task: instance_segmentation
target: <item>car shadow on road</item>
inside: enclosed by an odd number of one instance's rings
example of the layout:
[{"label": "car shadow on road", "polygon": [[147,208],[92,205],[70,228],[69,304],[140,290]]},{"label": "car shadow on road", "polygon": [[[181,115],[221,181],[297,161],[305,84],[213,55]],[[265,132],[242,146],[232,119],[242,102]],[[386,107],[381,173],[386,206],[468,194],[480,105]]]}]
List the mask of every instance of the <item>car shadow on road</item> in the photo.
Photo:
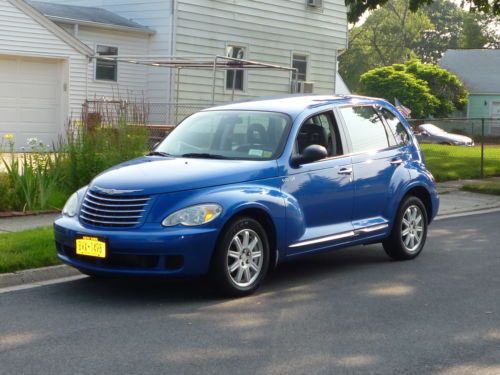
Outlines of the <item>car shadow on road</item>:
[{"label": "car shadow on road", "polygon": [[[62,290],[69,288],[75,293],[90,300],[104,298],[108,301],[135,303],[141,304],[147,302],[175,303],[190,302],[218,302],[226,300],[212,286],[208,277],[196,278],[160,278],[156,277],[138,278],[93,278],[89,277],[66,283],[61,286]],[[359,246],[321,254],[302,256],[282,264],[271,271],[256,295],[271,292],[279,292],[280,289],[297,287],[302,285],[311,283],[328,275],[335,276],[351,270],[375,265],[381,263],[391,263],[379,244],[370,246]]]}]

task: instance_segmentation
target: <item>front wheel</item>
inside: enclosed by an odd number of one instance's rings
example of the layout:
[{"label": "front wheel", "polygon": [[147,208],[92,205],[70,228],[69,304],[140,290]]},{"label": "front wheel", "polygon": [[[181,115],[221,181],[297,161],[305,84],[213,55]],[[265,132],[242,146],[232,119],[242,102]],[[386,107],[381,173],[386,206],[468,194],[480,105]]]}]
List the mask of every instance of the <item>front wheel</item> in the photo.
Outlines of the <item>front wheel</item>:
[{"label": "front wheel", "polygon": [[217,246],[212,265],[212,276],[218,289],[225,295],[234,296],[242,296],[250,294],[256,290],[267,273],[269,262],[269,242],[265,231],[259,223],[251,218],[244,217],[237,219],[230,223],[222,234],[221,238]]},{"label": "front wheel", "polygon": [[408,196],[400,206],[390,236],[383,241],[383,247],[387,254],[392,258],[398,260],[408,260],[417,257],[423,249],[426,240],[427,232],[427,212],[422,202],[419,198],[412,196]]}]

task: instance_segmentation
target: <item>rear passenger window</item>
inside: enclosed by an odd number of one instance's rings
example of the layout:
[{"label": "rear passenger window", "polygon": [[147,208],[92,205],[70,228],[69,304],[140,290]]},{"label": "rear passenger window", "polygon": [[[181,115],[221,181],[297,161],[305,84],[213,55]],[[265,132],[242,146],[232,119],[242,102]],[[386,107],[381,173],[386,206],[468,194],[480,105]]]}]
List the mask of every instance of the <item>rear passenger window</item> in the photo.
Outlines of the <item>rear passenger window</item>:
[{"label": "rear passenger window", "polygon": [[397,116],[389,110],[385,108],[381,108],[381,112],[387,123],[395,139],[397,145],[404,145],[408,144],[409,140],[409,136],[403,125]]},{"label": "rear passenger window", "polygon": [[389,147],[389,142],[387,133],[384,125],[381,119],[373,107],[369,106],[356,106],[352,107],[343,107],[339,109],[345,122],[352,144],[353,152],[362,152],[370,150],[383,149]]}]

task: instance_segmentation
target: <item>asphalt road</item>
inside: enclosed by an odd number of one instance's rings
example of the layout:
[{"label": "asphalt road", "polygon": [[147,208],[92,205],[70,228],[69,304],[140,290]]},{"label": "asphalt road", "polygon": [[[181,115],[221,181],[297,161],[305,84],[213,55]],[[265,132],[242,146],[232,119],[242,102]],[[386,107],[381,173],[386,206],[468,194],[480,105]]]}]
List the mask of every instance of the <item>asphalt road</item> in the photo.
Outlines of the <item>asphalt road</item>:
[{"label": "asphalt road", "polygon": [[87,278],[54,285],[0,294],[0,374],[221,374],[465,374],[500,374],[500,213],[437,221],[433,224],[426,248],[417,260],[406,262],[389,262],[379,245],[358,247],[302,259],[281,266],[268,279],[256,295],[238,300],[221,300],[213,294],[203,281],[167,282],[95,281]]}]

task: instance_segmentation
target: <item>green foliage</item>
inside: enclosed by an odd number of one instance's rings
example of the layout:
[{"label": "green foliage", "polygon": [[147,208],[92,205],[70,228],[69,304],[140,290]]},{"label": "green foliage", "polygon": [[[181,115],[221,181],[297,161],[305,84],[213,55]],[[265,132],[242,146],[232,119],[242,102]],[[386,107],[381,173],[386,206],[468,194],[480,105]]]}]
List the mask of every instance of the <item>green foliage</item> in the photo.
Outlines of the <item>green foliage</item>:
[{"label": "green foliage", "polygon": [[[388,0],[344,0],[348,10],[348,21],[351,23],[357,22],[364,13],[368,10],[372,10],[386,6]],[[470,4],[471,10],[476,11],[493,14],[494,15],[500,15],[500,1],[496,0],[465,0],[464,3]],[[409,0],[408,2],[410,11],[417,12],[422,7],[433,3],[433,0]]]},{"label": "green foliage", "polygon": [[14,140],[11,136],[7,137],[9,148],[8,157],[2,156],[3,165],[8,173],[0,174],[0,211],[9,210],[20,211],[33,210],[60,209],[70,194],[82,186],[86,185],[98,174],[109,167],[144,154],[147,147],[148,132],[147,127],[128,125],[122,122],[115,127],[100,125],[90,130],[84,127],[73,124],[68,130],[66,138],[52,151],[36,139],[28,139],[28,145],[31,151],[20,154],[13,153]]},{"label": "green foliage", "polygon": [[406,0],[391,0],[383,7],[373,12],[361,26],[353,28],[349,34],[349,49],[339,57],[339,70],[350,90],[357,91],[359,82],[359,78],[361,74],[373,68],[385,66],[397,63],[402,63],[416,56],[413,50],[419,41],[422,33],[426,30],[434,28],[427,17],[421,10],[415,13],[410,12],[409,5]]},{"label": "green foliage", "polygon": [[4,233],[0,234],[0,273],[12,272],[25,269],[54,265],[59,263],[54,250],[54,239],[52,227],[44,227],[20,232],[8,233]]},{"label": "green foliage", "polygon": [[432,95],[426,82],[412,75],[398,69],[397,65],[373,69],[361,76],[361,92],[369,96],[383,97],[391,102],[395,96],[403,103],[412,108],[412,116],[422,117],[426,117],[435,111],[439,104],[438,100]]},{"label": "green foliage", "polygon": [[462,188],[462,190],[480,193],[491,194],[496,195],[500,195],[500,181],[496,180],[498,181],[484,181],[475,183],[471,183],[465,184]]},{"label": "green foliage", "polygon": [[417,60],[406,63],[406,72],[412,74],[416,77],[426,82],[432,94],[439,100],[439,104],[432,114],[434,117],[446,117],[456,110],[464,110],[468,101],[468,93],[464,86],[458,77],[445,69],[433,64],[423,64]]},{"label": "green foliage", "polygon": [[458,43],[463,27],[463,22],[466,12],[454,3],[448,0],[437,0],[428,6],[424,6],[421,10],[425,13],[434,27],[423,31],[419,39],[413,49],[418,58],[427,63],[437,63],[447,49],[454,49],[458,48]]},{"label": "green foliage", "polygon": [[16,201],[17,197],[15,196],[13,187],[8,174],[6,173],[0,173],[0,211],[5,211],[10,210],[14,206],[16,206],[20,203]]},{"label": "green foliage", "polygon": [[485,34],[484,27],[480,25],[477,21],[476,17],[472,14],[467,14],[464,18],[463,27],[463,31],[460,36],[459,43],[459,47],[463,49],[472,49],[483,48],[487,44],[488,40],[487,36]]},{"label": "green foliage", "polygon": [[360,89],[363,94],[371,96],[381,97],[391,101],[396,97],[412,110],[412,117],[421,118],[430,116],[445,117],[457,109],[463,109],[467,102],[468,94],[461,82],[455,75],[435,65],[423,64],[416,59],[405,64],[396,64],[371,70],[361,76],[361,85]]},{"label": "green foliage", "polygon": [[60,148],[62,161],[60,166],[63,171],[65,191],[72,192],[89,183],[91,179],[104,170],[121,162],[143,155],[146,150],[148,131],[144,126],[132,126],[121,123],[117,127],[99,126],[91,130],[80,126],[73,126],[68,130],[65,142]]},{"label": "green foliage", "polygon": [[448,0],[442,0],[430,1],[430,5],[421,7],[417,12],[411,12],[411,3],[406,0],[389,0],[384,2],[384,6],[373,11],[362,25],[354,27],[349,31],[349,49],[339,57],[339,71],[348,86],[352,91],[357,92],[361,75],[371,69],[398,63],[404,63],[414,58],[418,58],[425,63],[437,63],[447,49],[466,48],[500,48],[500,17],[489,14],[473,13],[468,13],[454,3]]}]

